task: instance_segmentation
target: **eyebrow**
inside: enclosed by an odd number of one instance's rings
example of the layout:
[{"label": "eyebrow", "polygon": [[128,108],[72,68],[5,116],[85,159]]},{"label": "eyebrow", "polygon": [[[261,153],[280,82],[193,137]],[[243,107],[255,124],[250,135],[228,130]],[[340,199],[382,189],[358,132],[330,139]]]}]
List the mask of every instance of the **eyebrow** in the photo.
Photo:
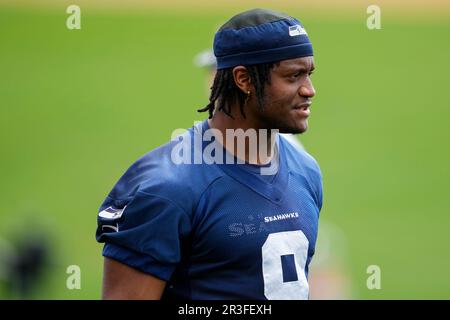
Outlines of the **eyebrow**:
[{"label": "eyebrow", "polygon": [[[285,71],[289,73],[296,72],[306,72],[307,70],[307,68],[303,66],[299,67],[295,66],[296,67],[288,67],[287,71]],[[313,65],[310,70],[310,72],[314,71],[315,70],[315,66]]]}]

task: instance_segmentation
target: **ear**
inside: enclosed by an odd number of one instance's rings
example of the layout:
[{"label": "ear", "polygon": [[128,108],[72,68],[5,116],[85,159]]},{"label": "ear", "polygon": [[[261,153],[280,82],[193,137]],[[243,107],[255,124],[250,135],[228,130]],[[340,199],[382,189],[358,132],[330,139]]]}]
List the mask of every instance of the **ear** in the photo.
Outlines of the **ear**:
[{"label": "ear", "polygon": [[236,85],[243,93],[247,94],[247,92],[252,90],[252,86],[250,76],[247,69],[243,66],[235,66],[232,71],[234,79],[234,81]]}]

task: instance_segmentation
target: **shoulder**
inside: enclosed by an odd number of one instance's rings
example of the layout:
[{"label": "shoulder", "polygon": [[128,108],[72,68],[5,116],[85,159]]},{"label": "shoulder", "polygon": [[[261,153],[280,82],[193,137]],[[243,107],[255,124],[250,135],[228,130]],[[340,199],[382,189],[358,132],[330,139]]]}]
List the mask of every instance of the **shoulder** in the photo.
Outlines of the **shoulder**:
[{"label": "shoulder", "polygon": [[294,136],[288,135],[280,134],[280,142],[284,148],[290,170],[302,174],[310,174],[317,175],[321,176],[321,172],[320,167],[316,159],[312,155],[307,152]]},{"label": "shoulder", "polygon": [[[126,171],[118,181],[108,196],[108,198],[117,200],[122,199],[126,200],[134,196],[137,192],[150,197],[157,197],[168,201],[184,209],[185,211],[190,212],[196,205],[203,192],[215,181],[223,176],[222,172],[215,169],[215,166],[211,166],[204,164],[195,164],[191,162],[181,163],[177,160],[174,154],[178,152],[183,141],[179,139],[175,139],[147,153],[132,164]],[[185,142],[191,140],[191,132],[187,131],[183,136]],[[189,148],[194,148],[193,144],[189,144]]]},{"label": "shoulder", "polygon": [[289,142],[284,136],[280,135],[280,142],[281,146],[285,151],[283,154],[285,155],[287,164],[290,172],[300,178],[300,180],[306,180],[311,189],[319,211],[322,209],[323,197],[322,174],[318,163],[313,156],[310,155],[304,148],[300,148],[294,144]]}]

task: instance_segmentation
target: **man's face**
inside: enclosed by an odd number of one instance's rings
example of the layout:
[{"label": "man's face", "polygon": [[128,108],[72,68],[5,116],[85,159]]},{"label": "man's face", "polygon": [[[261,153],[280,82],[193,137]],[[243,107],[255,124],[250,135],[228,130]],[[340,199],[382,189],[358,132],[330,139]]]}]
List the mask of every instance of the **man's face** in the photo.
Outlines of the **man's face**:
[{"label": "man's face", "polygon": [[271,83],[265,86],[264,112],[257,107],[255,111],[255,115],[258,119],[263,127],[270,129],[277,129],[282,133],[302,133],[306,131],[308,126],[308,119],[310,112],[311,98],[316,94],[312,84],[310,76],[314,68],[314,62],[313,57],[305,57],[288,60],[285,60],[275,65],[271,72]]}]

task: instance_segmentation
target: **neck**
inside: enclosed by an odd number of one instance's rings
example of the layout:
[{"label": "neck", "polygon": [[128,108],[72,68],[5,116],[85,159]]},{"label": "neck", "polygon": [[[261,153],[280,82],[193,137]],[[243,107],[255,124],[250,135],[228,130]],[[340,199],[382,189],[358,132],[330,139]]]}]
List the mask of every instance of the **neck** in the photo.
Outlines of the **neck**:
[{"label": "neck", "polygon": [[[213,118],[208,120],[211,129],[219,130],[223,139],[218,138],[219,142],[224,146],[226,150],[237,158],[251,164],[263,165],[269,163],[272,159],[274,155],[274,148],[277,135],[276,131],[272,132],[272,130],[261,127],[253,117],[244,118],[239,111],[232,113],[233,118],[220,111],[214,113]],[[232,108],[233,111],[239,108]]]}]

